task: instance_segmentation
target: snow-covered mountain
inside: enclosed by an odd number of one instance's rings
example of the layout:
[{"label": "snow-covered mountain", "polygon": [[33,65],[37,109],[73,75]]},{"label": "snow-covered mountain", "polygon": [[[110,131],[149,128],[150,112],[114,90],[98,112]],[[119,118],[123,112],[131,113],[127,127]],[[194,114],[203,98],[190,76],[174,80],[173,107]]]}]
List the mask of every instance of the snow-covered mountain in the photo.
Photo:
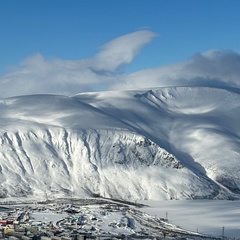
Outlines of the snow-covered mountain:
[{"label": "snow-covered mountain", "polygon": [[99,195],[99,196],[132,200],[149,199],[236,198],[240,198],[240,90],[234,88],[192,87],[173,87],[148,90],[88,93],[82,93],[71,97],[51,95],[40,95],[24,96],[5,99],[0,100],[0,193],[1,197],[16,196],[43,196],[47,197],[72,196],[82,197]]}]

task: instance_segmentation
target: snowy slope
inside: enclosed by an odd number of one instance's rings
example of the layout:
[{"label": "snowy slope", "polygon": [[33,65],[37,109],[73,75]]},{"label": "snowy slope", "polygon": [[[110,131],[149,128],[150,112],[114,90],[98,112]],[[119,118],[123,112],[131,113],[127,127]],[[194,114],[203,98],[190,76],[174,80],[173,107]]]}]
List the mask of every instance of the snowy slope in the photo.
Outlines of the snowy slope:
[{"label": "snowy slope", "polygon": [[0,192],[2,197],[31,195],[48,197],[69,196],[75,196],[82,197],[95,195],[132,200],[147,199],[223,198],[238,197],[240,192],[240,150],[239,146],[240,126],[238,118],[240,114],[240,97],[238,89],[229,89],[198,87],[176,87],[148,90],[116,92],[82,93],[72,97],[49,95],[37,95],[9,98],[0,100],[0,175],[1,185]]}]

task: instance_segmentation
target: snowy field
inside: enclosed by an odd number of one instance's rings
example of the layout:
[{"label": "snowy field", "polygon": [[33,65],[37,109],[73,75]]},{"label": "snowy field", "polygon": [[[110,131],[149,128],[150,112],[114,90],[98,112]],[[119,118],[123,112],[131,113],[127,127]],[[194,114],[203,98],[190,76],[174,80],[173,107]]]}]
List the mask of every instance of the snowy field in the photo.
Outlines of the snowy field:
[{"label": "snowy field", "polygon": [[224,236],[229,237],[236,238],[240,238],[240,201],[214,200],[174,200],[172,201],[146,201],[140,202],[150,206],[151,207],[146,207],[140,210],[151,215],[155,215],[159,217],[166,218],[166,214],[170,223],[172,223],[185,229],[215,236],[222,236],[224,226]]}]

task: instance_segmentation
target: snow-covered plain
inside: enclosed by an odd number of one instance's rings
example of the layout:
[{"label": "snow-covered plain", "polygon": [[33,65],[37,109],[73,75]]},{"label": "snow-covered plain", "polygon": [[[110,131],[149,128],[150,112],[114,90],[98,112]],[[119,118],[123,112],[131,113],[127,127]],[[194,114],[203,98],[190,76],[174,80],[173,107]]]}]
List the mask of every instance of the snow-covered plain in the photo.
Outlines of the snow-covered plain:
[{"label": "snow-covered plain", "polygon": [[37,95],[8,98],[0,100],[0,179],[1,183],[0,190],[1,197],[18,196],[36,196],[55,197],[69,196],[84,197],[96,195],[112,198],[135,200],[191,199],[239,199],[240,185],[240,120],[240,99],[239,90],[235,88],[195,87],[171,87],[133,91],[86,93],[82,93],[72,97],[49,95]]}]

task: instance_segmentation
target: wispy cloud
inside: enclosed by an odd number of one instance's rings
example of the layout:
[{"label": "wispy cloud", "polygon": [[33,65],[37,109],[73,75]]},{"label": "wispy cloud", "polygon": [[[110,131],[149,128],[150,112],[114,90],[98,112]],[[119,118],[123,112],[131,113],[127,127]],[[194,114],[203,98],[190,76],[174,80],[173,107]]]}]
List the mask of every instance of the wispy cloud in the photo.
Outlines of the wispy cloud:
[{"label": "wispy cloud", "polygon": [[0,76],[0,98],[18,95],[42,93],[69,94],[69,95],[84,91],[95,91],[111,84],[118,79],[116,71],[123,66],[130,63],[137,55],[145,44],[149,43],[157,34],[147,30],[141,30],[117,38],[105,44],[96,55],[96,56],[90,59],[75,60],[51,59],[47,59],[40,54],[36,54],[26,59],[8,73]]},{"label": "wispy cloud", "polygon": [[143,31],[139,31],[125,35],[113,40],[102,47],[100,52],[96,55],[95,62],[95,67],[99,69],[100,70],[104,70],[113,71],[119,69],[119,68],[132,62],[135,57],[136,57],[143,46],[148,43],[152,40],[152,38],[158,36],[154,33],[146,30],[141,30]]},{"label": "wispy cloud", "polygon": [[240,86],[240,54],[232,51],[226,51],[212,50],[202,53],[195,54],[190,60],[173,65],[163,66],[157,68],[147,69],[127,74],[118,70],[126,65],[131,63],[145,45],[158,35],[148,30],[140,30],[117,38],[105,44],[93,58],[77,60],[47,59],[40,54],[36,54],[27,58],[17,66],[13,68],[6,74],[0,76],[0,98],[28,94],[45,93],[73,95],[79,92],[115,89],[131,89],[170,86],[223,85]]},{"label": "wispy cloud", "polygon": [[209,50],[209,51],[202,53],[195,54],[190,60],[176,64],[149,69],[145,69],[137,72],[132,73],[123,77],[121,82],[117,82],[110,86],[113,89],[130,89],[152,87],[181,86],[227,86],[240,87],[240,54],[236,52],[232,51]]}]

